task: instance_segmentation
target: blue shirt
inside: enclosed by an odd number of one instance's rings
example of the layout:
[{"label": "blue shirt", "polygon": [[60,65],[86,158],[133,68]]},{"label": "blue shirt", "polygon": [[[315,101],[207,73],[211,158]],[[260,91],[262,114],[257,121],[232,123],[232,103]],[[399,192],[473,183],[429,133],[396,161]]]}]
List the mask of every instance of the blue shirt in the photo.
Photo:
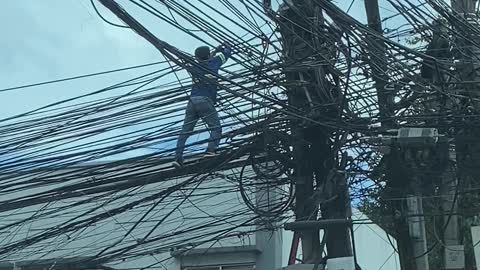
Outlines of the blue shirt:
[{"label": "blue shirt", "polygon": [[218,74],[220,68],[228,59],[231,55],[231,48],[224,48],[223,51],[218,54],[209,60],[200,62],[201,67],[194,66],[191,73],[193,83],[191,92],[191,96],[205,96],[210,98],[214,103],[216,102],[217,88],[217,78],[213,74],[209,74],[208,70],[213,73]]}]

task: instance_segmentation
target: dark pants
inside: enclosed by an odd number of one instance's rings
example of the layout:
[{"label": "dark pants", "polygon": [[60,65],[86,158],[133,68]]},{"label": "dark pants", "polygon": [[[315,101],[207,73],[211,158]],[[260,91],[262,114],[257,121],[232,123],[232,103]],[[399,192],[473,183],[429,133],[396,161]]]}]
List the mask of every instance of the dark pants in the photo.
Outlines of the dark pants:
[{"label": "dark pants", "polygon": [[194,128],[200,117],[204,123],[206,123],[210,131],[210,139],[208,144],[207,151],[215,151],[219,145],[222,131],[218,114],[212,101],[208,97],[200,96],[191,97],[186,109],[185,118],[181,133],[177,142],[176,155],[176,159],[183,160],[183,153],[187,139],[191,135]]}]

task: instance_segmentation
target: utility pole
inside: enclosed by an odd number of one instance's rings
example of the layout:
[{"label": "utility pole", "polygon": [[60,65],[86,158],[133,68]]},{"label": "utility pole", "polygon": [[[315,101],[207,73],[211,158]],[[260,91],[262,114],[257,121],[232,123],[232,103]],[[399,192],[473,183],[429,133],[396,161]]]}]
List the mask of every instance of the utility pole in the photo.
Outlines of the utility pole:
[{"label": "utility pole", "polygon": [[[313,164],[307,161],[310,150],[310,146],[307,139],[308,133],[301,120],[291,120],[290,124],[291,128],[292,136],[295,140],[293,144],[293,160],[294,164],[293,173],[295,185],[295,213],[297,221],[301,221],[316,220],[318,213],[318,206],[314,205],[309,199],[313,196],[314,186]],[[292,1],[293,6],[287,3],[281,6],[279,13],[287,20],[280,20],[280,30],[284,42],[283,53],[286,63],[294,63],[299,60],[313,54],[308,45],[303,42],[303,40],[312,41],[311,35],[304,30],[304,26],[308,30],[310,27],[306,22],[294,9],[301,9],[307,11],[304,7],[308,1]],[[311,75],[305,70],[292,69],[286,72],[286,79],[287,83],[297,82],[297,86],[288,87],[288,101],[290,105],[299,108],[305,107],[309,102],[311,87],[307,87],[307,82],[305,78],[310,79]],[[319,230],[317,229],[303,229],[298,231],[301,240],[302,252],[302,263],[311,264],[321,260]]]},{"label": "utility pole", "polygon": [[[456,153],[454,145],[450,145],[449,141],[444,140],[438,143],[436,148],[437,152],[437,167],[442,169],[437,174],[438,180],[436,183],[439,188],[439,193],[441,197],[441,209],[443,214],[442,263],[444,269],[464,269],[465,265],[464,247],[460,237],[460,232],[458,210],[458,183],[454,165]],[[453,56],[450,50],[450,44],[448,38],[448,27],[442,20],[436,19],[432,24],[432,39],[429,44],[426,53],[428,55],[435,58],[451,59]],[[431,84],[439,87],[443,87],[444,82],[448,81],[448,76],[444,70],[452,67],[441,62],[437,62],[430,60],[424,60],[421,71],[422,78],[429,80]],[[439,96],[439,101],[434,103],[432,107],[439,112],[443,113],[453,109],[452,103]],[[447,133],[448,129],[449,123],[442,119],[434,120],[432,124],[438,126],[441,133]]]},{"label": "utility pole", "polygon": [[[416,214],[416,217],[407,219],[402,218],[396,220],[394,224],[395,230],[395,235],[399,253],[400,262],[402,269],[428,270],[428,260],[424,218],[420,216],[423,214],[422,194],[419,188],[418,178],[413,177],[410,181],[412,182],[413,194],[408,195],[404,192],[398,191],[404,191],[401,183],[406,179],[401,179],[394,173],[389,173],[398,170],[396,162],[392,162],[394,155],[385,155],[384,159],[390,160],[386,164],[388,186],[395,187],[396,196],[406,196],[408,214]],[[366,41],[370,52],[369,58],[374,84],[376,89],[379,108],[379,114],[382,127],[385,130],[395,128],[395,123],[390,118],[394,113],[392,109],[389,95],[391,94],[386,91],[389,84],[388,80],[388,76],[385,72],[388,66],[387,59],[387,49],[384,41],[380,38],[370,35]],[[383,36],[383,30],[379,8],[378,0],[364,0],[368,26],[376,35]],[[396,213],[401,213],[405,207],[404,202],[400,201],[391,202],[392,212],[392,216],[396,216]],[[412,258],[421,256],[414,260]]]},{"label": "utility pole", "polygon": [[445,170],[441,176],[441,188],[440,193],[442,197],[442,209],[444,225],[443,240],[444,244],[443,255],[443,264],[445,269],[465,269],[465,265],[464,246],[460,238],[460,232],[458,212],[458,183],[455,170],[452,164],[455,160],[455,153],[454,149],[450,149],[449,144],[445,144],[441,146],[443,151],[447,157],[447,162]]},{"label": "utility pole", "polygon": [[[291,120],[291,132],[294,139],[293,148],[294,179],[296,188],[295,201],[295,209],[296,221],[301,223],[311,221],[315,224],[321,211],[321,220],[325,221],[340,219],[344,220],[351,218],[346,176],[342,171],[342,166],[346,161],[346,156],[340,164],[335,164],[333,148],[330,142],[333,130],[326,127],[298,120]],[[338,117],[338,107],[333,108],[323,104],[336,104],[336,100],[331,100],[332,93],[325,95],[326,91],[339,91],[326,78],[327,68],[323,66],[309,67],[301,62],[310,60],[324,62],[329,59],[311,59],[315,57],[330,55],[329,49],[319,37],[311,34],[321,30],[324,25],[322,10],[311,0],[288,1],[280,7],[279,28],[282,35],[284,63],[289,68],[285,70],[289,104],[297,108],[303,109],[308,116],[315,119],[316,115]],[[303,254],[303,263],[319,265],[321,261],[326,262],[322,255],[325,244],[329,260],[345,258],[350,259],[352,255],[352,244],[348,226],[341,225],[324,228],[324,241],[320,242],[320,227],[312,225],[299,228],[295,231],[300,234]],[[323,205],[321,200],[316,199],[321,191],[323,197],[327,194],[337,196],[333,200]]]},{"label": "utility pole", "polygon": [[[480,128],[478,122],[467,116],[480,114],[480,105],[478,101],[480,95],[478,82],[480,78],[479,70],[480,66],[480,49],[478,45],[480,38],[478,31],[480,25],[476,9],[477,0],[451,0],[451,7],[456,16],[458,24],[452,26],[452,31],[454,35],[455,44],[454,48],[457,73],[462,84],[458,85],[453,91],[461,95],[466,98],[458,99],[459,109],[458,114],[466,115],[462,127],[455,129],[455,146],[459,180],[460,190],[467,190],[477,184],[480,174]],[[472,247],[465,249],[465,269],[474,269],[475,262]],[[465,214],[463,221],[466,231],[470,231],[470,226],[467,221],[476,218],[473,214]],[[464,245],[473,246],[470,238],[463,235],[464,239]],[[476,196],[472,192],[464,196]]]},{"label": "utility pole", "polygon": [[[371,37],[367,40],[369,42],[368,46],[371,46],[369,57],[371,62],[376,64],[371,65],[373,80],[376,88],[379,110],[380,119],[383,127],[387,129],[394,127],[392,121],[387,118],[391,115],[390,103],[388,98],[388,94],[385,90],[388,83],[388,76],[385,72],[387,69],[386,46],[383,40],[379,38]],[[367,19],[368,27],[378,35],[383,37],[383,31],[379,9],[378,0],[364,0]]]},{"label": "utility pole", "polygon": [[[435,186],[439,188],[439,194],[441,197],[441,209],[443,216],[443,237],[439,240],[443,241],[442,248],[442,266],[446,269],[464,269],[465,265],[464,254],[464,248],[460,239],[459,220],[457,208],[458,204],[458,183],[454,165],[455,161],[455,147],[447,140],[443,140],[437,144],[436,151],[436,162]],[[445,22],[440,19],[435,19],[432,24],[432,37],[425,53],[433,58],[448,59],[452,59],[453,56],[450,49],[448,27]],[[422,78],[427,80],[435,87],[444,87],[444,82],[448,81],[448,76],[445,70],[452,68],[449,64],[439,61],[424,59],[421,69],[421,74]],[[431,103],[429,107],[434,109],[443,115],[448,111],[453,109],[452,102],[439,95],[439,100]],[[450,123],[446,119],[430,120],[429,123],[440,128],[438,132],[448,134]]]},{"label": "utility pole", "polygon": [[408,164],[408,168],[412,170],[413,174],[410,180],[410,191],[406,198],[409,230],[410,237],[416,269],[417,270],[428,270],[429,266],[427,244],[425,224],[425,218],[423,208],[423,195],[421,183],[422,179],[419,175],[420,169],[417,165],[420,161],[414,158],[417,153],[421,153],[424,150],[410,149],[407,146],[405,153],[405,160]]},{"label": "utility pole", "polygon": [[[440,137],[436,128],[401,128],[397,130],[391,130],[396,132],[396,136],[387,136],[368,138],[366,139],[372,143],[379,143],[383,146],[387,146],[390,153],[389,161],[391,170],[388,175],[388,180],[396,184],[398,189],[397,179],[393,174],[400,174],[396,177],[404,180],[403,184],[404,188],[400,189],[405,197],[407,212],[393,208],[399,213],[396,219],[406,223],[395,224],[397,229],[401,229],[406,235],[408,242],[403,239],[398,239],[404,241],[401,252],[401,268],[407,270],[424,270],[429,269],[428,255],[425,220],[423,209],[423,198],[426,182],[428,175],[424,175],[420,172],[433,170],[432,165],[437,163],[431,161],[433,156],[439,156],[440,152],[438,150]],[[400,237],[397,230],[396,238]],[[443,160],[442,155],[438,159]]]}]

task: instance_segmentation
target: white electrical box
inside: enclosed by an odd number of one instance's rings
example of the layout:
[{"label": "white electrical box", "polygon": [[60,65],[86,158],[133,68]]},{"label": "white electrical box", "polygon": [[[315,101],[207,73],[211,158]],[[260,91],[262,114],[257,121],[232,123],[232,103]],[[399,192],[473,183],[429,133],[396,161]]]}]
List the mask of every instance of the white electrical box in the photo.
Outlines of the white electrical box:
[{"label": "white electrical box", "polygon": [[445,247],[445,269],[464,269],[465,267],[464,249],[463,245],[449,245]]},{"label": "white electrical box", "polygon": [[352,257],[343,257],[339,258],[332,258],[327,260],[327,270],[355,270],[355,265],[354,258]]},{"label": "white electrical box", "polygon": [[398,142],[402,144],[414,145],[416,144],[420,145],[429,144],[433,145],[437,143],[439,138],[438,130],[434,128],[400,128],[398,131],[397,138]]}]

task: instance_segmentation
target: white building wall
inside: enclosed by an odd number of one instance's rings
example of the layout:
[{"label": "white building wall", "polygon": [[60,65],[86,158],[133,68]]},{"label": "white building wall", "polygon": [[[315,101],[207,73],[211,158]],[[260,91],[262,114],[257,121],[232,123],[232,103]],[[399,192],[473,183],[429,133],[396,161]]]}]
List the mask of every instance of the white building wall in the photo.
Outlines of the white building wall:
[{"label": "white building wall", "polygon": [[[74,256],[89,256],[97,254],[104,248],[110,245],[117,249],[134,244],[145,236],[162,220],[162,224],[147,238],[165,237],[164,241],[144,245],[135,249],[135,253],[143,252],[147,255],[136,258],[131,257],[110,266],[117,268],[132,269],[148,266],[165,270],[180,270],[178,260],[170,259],[170,250],[163,247],[189,243],[195,244],[209,239],[222,230],[242,223],[249,216],[243,213],[236,218],[235,214],[246,210],[242,197],[232,192],[225,192],[225,187],[233,187],[234,183],[228,180],[211,177],[206,179],[199,185],[195,187],[194,196],[185,199],[192,189],[178,191],[170,195],[161,202],[157,199],[142,205],[136,206],[122,214],[113,215],[106,220],[91,224],[84,229],[64,234],[58,237],[39,242],[31,247],[20,249],[1,261],[16,261]],[[10,233],[0,234],[0,245],[5,246],[47,230],[57,228],[69,223],[83,220],[88,215],[104,213],[142,198],[153,195],[186,180],[183,178],[144,185],[138,189],[120,192],[126,196],[103,205],[106,194],[99,200],[94,200],[77,207],[62,208],[91,197],[87,196],[55,202],[1,213],[0,227],[35,215],[39,218],[11,228]],[[234,247],[248,247],[255,246],[264,252],[257,256],[257,260],[263,260],[263,266],[273,261],[275,265],[272,269],[287,265],[293,233],[284,231],[273,233],[269,232],[255,233],[241,233],[255,230],[253,226],[239,228],[226,233],[231,234],[231,238],[197,246],[197,248]],[[398,256],[388,241],[387,234],[375,224],[355,225],[355,238],[358,261],[362,269],[399,269]],[[30,194],[44,192],[69,184],[85,181],[85,179],[66,180],[52,174],[48,176],[49,181],[58,180],[56,184],[47,187],[31,188],[1,196],[2,201],[25,196]],[[213,224],[208,228],[175,237],[177,232],[207,223]],[[134,231],[125,236],[130,229],[155,203],[159,203],[145,218]],[[355,209],[354,214],[355,219],[366,219],[359,211]],[[147,249],[158,248],[154,254],[147,254]],[[228,221],[222,221],[220,217],[231,214]],[[97,206],[95,213],[85,212]],[[24,176],[13,181],[25,180]],[[50,212],[47,218],[40,216]]]},{"label": "white building wall", "polygon": [[[180,266],[177,260],[170,258],[170,247],[179,247],[183,244],[191,244],[197,248],[240,247],[256,246],[255,226],[242,226],[248,219],[253,217],[254,213],[248,212],[240,196],[226,189],[236,189],[236,184],[229,180],[213,177],[209,177],[190,185],[185,189],[176,191],[164,198],[160,197],[145,203],[137,205],[120,214],[112,214],[106,219],[87,225],[80,223],[77,229],[54,238],[45,240],[13,252],[0,261],[17,261],[78,256],[91,256],[99,253],[106,247],[111,246],[117,250],[135,244],[151,232],[147,239],[165,237],[154,243],[147,243],[127,253],[125,259],[110,266],[125,269],[136,269],[149,266],[153,269],[179,270]],[[87,195],[46,204],[31,206],[1,213],[0,226],[6,226],[38,215],[38,218],[11,227],[12,233],[0,234],[0,245],[7,246],[55,228],[61,228],[70,223],[82,221],[90,216],[105,213],[146,197],[152,196],[188,179],[187,177],[173,180],[166,180],[144,185],[134,190],[127,190],[114,195],[102,194],[100,199],[77,206],[71,205],[94,196]],[[42,177],[42,181],[48,181],[55,184],[36,188],[30,187],[24,190],[1,195],[0,201],[12,200],[35,194],[44,193],[49,196],[56,194],[52,190],[75,183],[82,183],[88,178],[69,180],[61,178],[65,171],[50,173]],[[211,224],[207,228],[199,229],[176,236],[181,230],[190,230],[206,224]],[[9,178],[16,182],[35,180],[28,176]],[[153,208],[132,232],[127,233],[142,216]],[[212,239],[219,234],[231,236],[225,239]],[[128,256],[133,252],[146,255],[138,257]],[[152,255],[146,251],[156,249]],[[122,198],[116,198],[120,194],[126,195]],[[241,227],[225,231],[236,226]],[[106,204],[110,196],[112,200]],[[154,229],[160,221],[161,225]],[[94,212],[86,213],[95,208]],[[227,220],[223,220],[227,216]]]},{"label": "white building wall", "polygon": [[[377,225],[373,224],[358,224],[354,226],[354,233],[358,263],[362,268],[364,270],[368,270],[372,269],[377,270],[396,270],[400,269],[400,263],[398,255],[396,252],[396,241]],[[367,216],[362,213],[357,209],[353,209],[352,214],[354,220],[360,220],[365,223],[371,223]]]}]

